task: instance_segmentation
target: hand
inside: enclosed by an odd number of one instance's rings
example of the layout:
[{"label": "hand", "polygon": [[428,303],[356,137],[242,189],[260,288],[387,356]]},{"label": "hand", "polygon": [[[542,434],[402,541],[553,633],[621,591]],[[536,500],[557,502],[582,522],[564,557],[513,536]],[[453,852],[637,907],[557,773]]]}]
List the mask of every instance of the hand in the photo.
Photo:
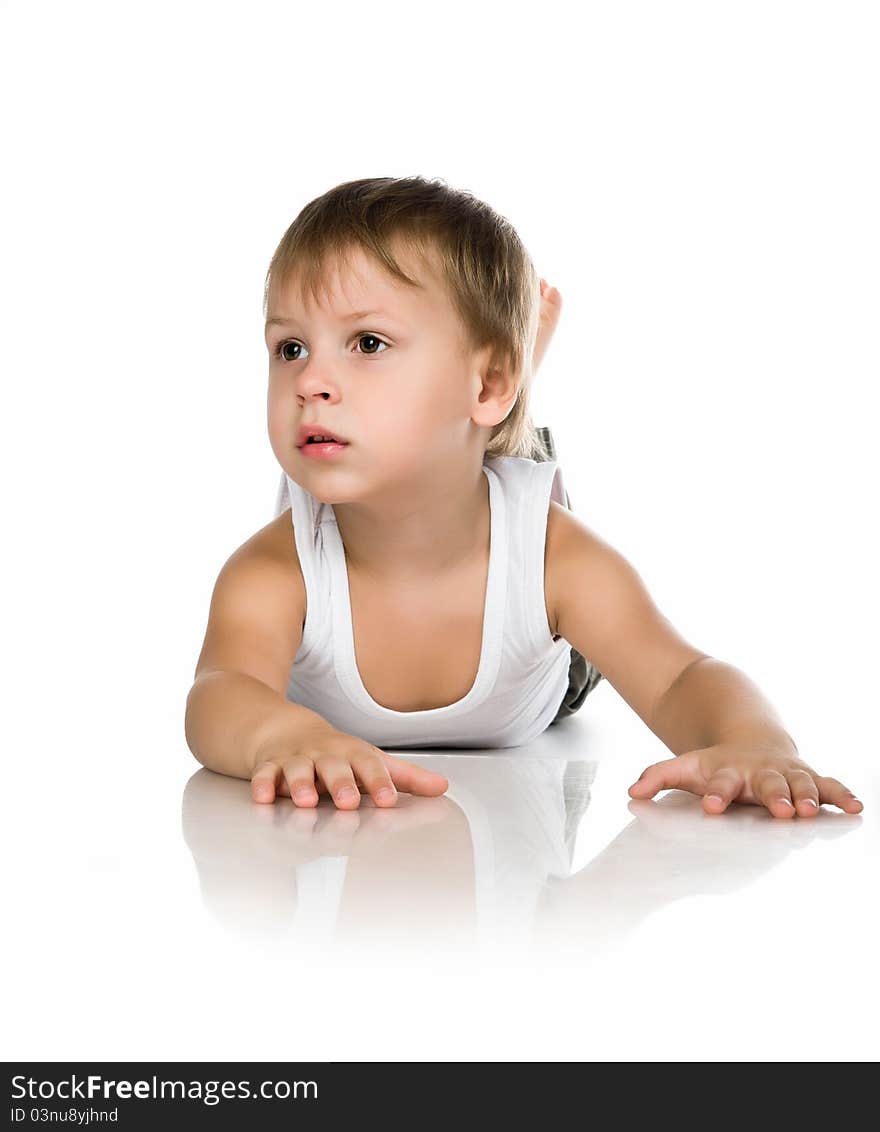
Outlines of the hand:
[{"label": "hand", "polygon": [[860,813],[864,806],[844,785],[834,778],[820,776],[789,750],[773,742],[750,741],[739,738],[679,755],[649,766],[629,789],[630,797],[638,799],[650,799],[660,790],[681,789],[703,796],[703,810],[709,814],[721,814],[732,801],[766,806],[773,817],[815,817],[821,804],[832,804],[851,814]]},{"label": "hand", "polygon": [[562,305],[562,299],[558,290],[550,286],[545,279],[540,279],[540,300],[539,323],[533,355],[532,367],[533,371],[537,370],[554,332],[560,316]]},{"label": "hand", "polygon": [[273,803],[277,794],[290,796],[297,807],[313,807],[318,804],[320,791],[330,794],[340,810],[356,810],[360,803],[360,784],[379,808],[396,805],[398,789],[410,794],[432,796],[442,795],[448,789],[448,780],[442,775],[391,756],[365,741],[328,726],[299,732],[294,740],[274,740],[273,746],[265,746],[257,755],[251,777],[251,792],[253,800],[260,803]]}]

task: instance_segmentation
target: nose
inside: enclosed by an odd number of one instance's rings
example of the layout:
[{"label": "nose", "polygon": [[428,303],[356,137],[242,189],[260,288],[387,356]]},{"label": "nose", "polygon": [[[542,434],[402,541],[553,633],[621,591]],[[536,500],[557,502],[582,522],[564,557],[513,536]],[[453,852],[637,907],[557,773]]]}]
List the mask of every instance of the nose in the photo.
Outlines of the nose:
[{"label": "nose", "polygon": [[331,400],[338,396],[338,391],[334,383],[326,374],[321,372],[315,367],[307,364],[296,379],[297,395],[307,401],[313,399]]}]

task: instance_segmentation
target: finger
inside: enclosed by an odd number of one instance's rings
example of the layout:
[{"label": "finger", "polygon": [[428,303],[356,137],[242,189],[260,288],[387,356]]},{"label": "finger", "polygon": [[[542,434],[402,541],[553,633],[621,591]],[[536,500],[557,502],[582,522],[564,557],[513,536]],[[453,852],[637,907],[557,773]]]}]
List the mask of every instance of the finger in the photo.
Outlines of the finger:
[{"label": "finger", "polygon": [[834,805],[849,813],[859,813],[864,808],[862,803],[849,789],[836,779],[828,777],[816,776],[819,792],[819,800],[820,804],[826,803]]},{"label": "finger", "polygon": [[397,793],[386,764],[377,751],[373,750],[352,757],[352,767],[359,783],[372,798],[376,806],[395,806],[397,799]]},{"label": "finger", "polygon": [[813,777],[808,771],[801,769],[795,769],[787,772],[787,777],[791,798],[798,816],[803,817],[814,817],[818,814],[819,804],[819,794],[818,787]]},{"label": "finger", "polygon": [[318,795],[315,785],[315,770],[313,761],[305,755],[295,755],[285,759],[283,766],[283,774],[289,790],[291,798],[296,806],[315,807],[318,803]]},{"label": "finger", "polygon": [[343,853],[350,847],[352,839],[359,829],[363,821],[363,811],[359,809],[348,809],[332,807],[316,838],[315,847],[320,849],[321,853]]},{"label": "finger", "polygon": [[287,811],[287,820],[284,826],[285,836],[289,838],[291,843],[299,847],[309,845],[322,818],[322,809],[317,806],[301,806],[294,805]]},{"label": "finger", "polygon": [[356,809],[360,803],[360,793],[349,761],[345,757],[334,755],[322,755],[315,759],[315,771],[324,783],[336,806],[345,810]]},{"label": "finger", "polygon": [[642,799],[651,798],[660,790],[676,788],[689,788],[683,785],[683,768],[681,762],[677,756],[652,765],[644,770],[637,781],[629,787],[630,797]]},{"label": "finger", "polygon": [[398,790],[409,794],[427,796],[438,796],[445,793],[449,785],[448,781],[443,775],[412,763],[392,757],[380,751],[393,783]]},{"label": "finger", "polygon": [[795,809],[792,802],[788,782],[783,774],[770,768],[766,768],[756,772],[753,779],[752,788],[755,796],[759,803],[767,807],[772,816],[780,818],[791,818],[795,816]]},{"label": "finger", "polygon": [[276,795],[276,782],[280,772],[280,767],[276,763],[268,761],[259,765],[251,775],[251,794],[254,801],[260,803],[274,803]]},{"label": "finger", "polygon": [[713,814],[723,813],[731,802],[741,795],[744,785],[744,777],[741,771],[733,767],[726,767],[719,770],[711,775],[706,785],[703,801],[703,807],[705,812]]}]

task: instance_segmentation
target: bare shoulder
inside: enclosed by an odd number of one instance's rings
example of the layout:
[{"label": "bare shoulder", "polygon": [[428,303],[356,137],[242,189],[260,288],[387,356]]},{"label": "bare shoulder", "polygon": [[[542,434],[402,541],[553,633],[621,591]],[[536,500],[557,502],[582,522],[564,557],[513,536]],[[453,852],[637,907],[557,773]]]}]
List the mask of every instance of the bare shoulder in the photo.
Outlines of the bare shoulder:
[{"label": "bare shoulder", "polygon": [[556,631],[565,634],[559,626],[562,616],[564,599],[572,593],[572,583],[575,593],[583,591],[587,581],[611,583],[612,577],[627,575],[630,580],[638,576],[631,564],[607,541],[569,509],[551,499],[549,506],[545,550],[545,578]]},{"label": "bare shoulder", "polygon": [[596,666],[649,727],[659,700],[687,665],[708,654],[686,641],[656,606],[639,572],[624,556],[568,509],[550,500],[545,553],[545,588],[556,631]]},{"label": "bare shoulder", "polygon": [[231,554],[220,571],[212,595],[205,640],[196,668],[195,678],[218,669],[234,670],[248,673],[282,693],[286,688],[290,668],[300,646],[306,613],[306,594],[295,544],[291,514],[288,510],[254,533]]},{"label": "bare shoulder", "polygon": [[295,600],[305,611],[305,589],[293,527],[291,509],[289,508],[257,531],[238,548],[235,555],[251,564],[256,572],[263,571],[283,587],[287,589]]},{"label": "bare shoulder", "polygon": [[562,556],[562,549],[570,528],[569,520],[574,517],[571,511],[550,499],[547,523],[545,545],[544,572],[545,597],[550,628],[554,636],[560,634],[558,611],[557,592],[559,585],[557,566]]},{"label": "bare shoulder", "polygon": [[595,560],[603,551],[613,551],[609,544],[590,528],[569,509],[550,499],[545,544],[545,589],[547,598],[548,612],[552,618],[553,632],[564,635],[559,626],[561,601],[570,582],[571,559],[577,557],[580,570],[591,560]]},{"label": "bare shoulder", "polygon": [[279,558],[286,564],[293,562],[299,571],[299,560],[295,540],[291,509],[288,508],[252,535],[244,545],[250,547],[253,552]]},{"label": "bare shoulder", "polygon": [[604,548],[611,549],[609,544],[594,530],[589,527],[572,511],[551,499],[549,505],[545,553],[548,566],[552,567],[555,561],[578,541],[582,544],[582,549],[593,549],[598,551]]}]

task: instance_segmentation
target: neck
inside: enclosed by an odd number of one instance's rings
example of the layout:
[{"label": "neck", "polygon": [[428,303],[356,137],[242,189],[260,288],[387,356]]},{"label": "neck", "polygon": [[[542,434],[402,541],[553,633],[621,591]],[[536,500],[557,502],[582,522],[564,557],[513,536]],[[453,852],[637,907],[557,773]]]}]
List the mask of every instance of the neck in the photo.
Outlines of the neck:
[{"label": "neck", "polygon": [[384,492],[381,505],[368,500],[355,503],[334,504],[334,512],[349,569],[382,582],[421,583],[441,575],[451,575],[459,568],[472,562],[475,556],[485,554],[489,543],[490,523],[489,482],[480,465],[476,472],[470,467],[424,484],[409,482],[396,491]]}]

